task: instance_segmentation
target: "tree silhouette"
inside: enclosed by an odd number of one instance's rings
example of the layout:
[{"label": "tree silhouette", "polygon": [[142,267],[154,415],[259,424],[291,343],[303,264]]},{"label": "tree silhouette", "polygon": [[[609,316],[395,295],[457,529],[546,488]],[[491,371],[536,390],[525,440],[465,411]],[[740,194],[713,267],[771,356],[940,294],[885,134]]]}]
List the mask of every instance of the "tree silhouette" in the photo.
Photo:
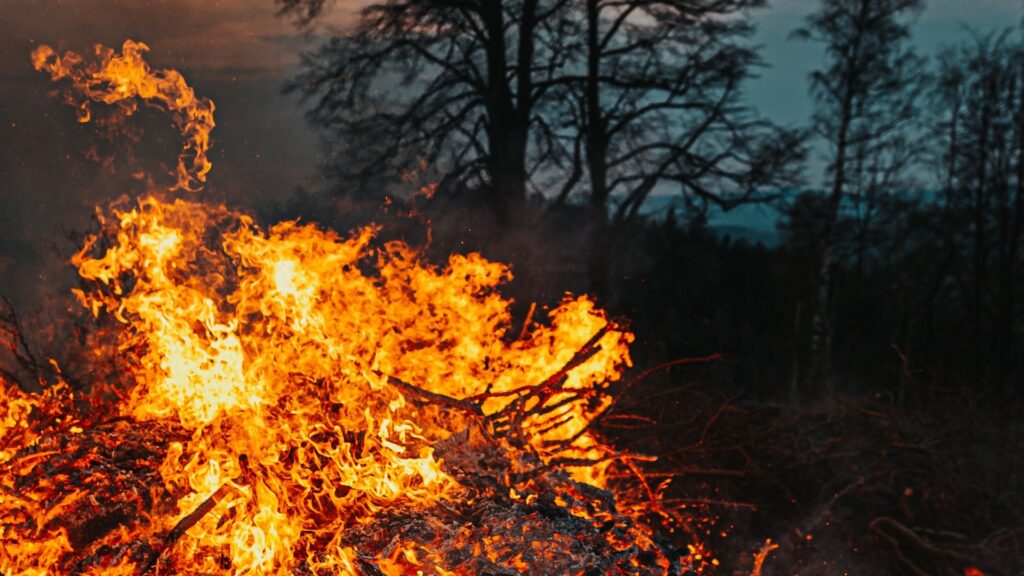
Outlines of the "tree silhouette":
[{"label": "tree silhouette", "polygon": [[966,305],[973,381],[1010,386],[1016,363],[1013,352],[1019,325],[1019,298],[1022,262],[1021,245],[1024,234],[1024,46],[1007,32],[997,35],[975,36],[971,42],[944,52],[941,57],[936,128],[943,179],[943,203],[946,208],[945,238],[956,256],[956,271],[951,273]]},{"label": "tree silhouette", "polygon": [[845,199],[852,185],[859,183],[865,192],[875,190],[876,177],[906,164],[900,135],[906,124],[918,118],[919,76],[923,63],[906,45],[910,27],[900,18],[922,7],[922,0],[823,0],[820,9],[809,17],[805,25],[794,32],[793,37],[823,44],[827,60],[826,67],[811,75],[811,92],[817,102],[814,124],[829,146],[830,189],[822,216],[817,276],[812,306],[809,348],[800,396],[811,401],[828,392],[833,333],[832,310],[832,270],[836,264],[837,226]]},{"label": "tree silhouette", "polygon": [[[763,5],[763,0],[498,0],[387,0],[364,9],[356,30],[336,36],[308,58],[294,87],[313,100],[311,119],[331,131],[342,155],[340,175],[352,183],[377,179],[375,190],[386,186],[380,179],[406,167],[424,164],[437,171],[442,191],[451,192],[482,190],[501,222],[511,223],[530,190],[548,194],[557,206],[582,196],[594,223],[591,276],[594,289],[604,293],[610,226],[634,218],[652,192],[673,185],[698,202],[730,208],[783,181],[790,182],[802,151],[798,132],[780,130],[755,116],[740,100],[740,85],[758,61],[754,53],[740,42],[751,30],[747,10]],[[305,20],[317,16],[324,3],[293,1],[282,5]]]},{"label": "tree silhouette", "polygon": [[[567,0],[389,0],[364,7],[355,30],[335,36],[304,59],[304,71],[291,86],[312,100],[311,120],[330,131],[340,150],[339,173],[353,186],[382,180],[400,171],[425,165],[437,171],[444,191],[484,190],[499,222],[513,223],[526,198],[529,175],[537,169],[529,156],[531,132],[538,121],[537,105],[548,86],[542,82],[564,66],[555,28],[568,4]],[[282,7],[308,21],[323,10],[323,2],[288,1]]]},{"label": "tree silhouette", "polygon": [[[569,186],[583,180],[593,233],[590,279],[592,292],[605,294],[608,275],[610,243],[616,239],[615,229],[637,216],[646,199],[655,191],[678,188],[690,203],[729,209],[747,201],[767,199],[779,185],[793,182],[803,153],[802,133],[781,129],[757,117],[741,99],[740,86],[759,62],[755,53],[741,42],[753,30],[747,12],[763,5],[763,0],[583,0],[576,5],[573,23],[581,41],[571,44],[581,50],[569,74],[553,79],[568,95],[559,101],[567,107],[568,139],[585,152],[564,155],[573,158]],[[562,187],[558,200],[563,202],[570,188]]]}]

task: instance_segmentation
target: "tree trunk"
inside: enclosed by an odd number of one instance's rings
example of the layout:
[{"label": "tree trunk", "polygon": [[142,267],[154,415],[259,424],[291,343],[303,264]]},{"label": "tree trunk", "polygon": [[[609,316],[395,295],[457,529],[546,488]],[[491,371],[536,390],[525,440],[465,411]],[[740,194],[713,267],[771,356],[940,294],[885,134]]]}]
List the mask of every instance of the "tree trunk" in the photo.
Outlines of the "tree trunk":
[{"label": "tree trunk", "polygon": [[[487,134],[489,151],[487,162],[491,181],[490,200],[497,222],[503,226],[511,226],[517,222],[525,205],[526,191],[526,151],[528,136],[529,102],[515,102],[509,86],[503,7],[501,1],[491,0],[482,3],[480,14],[487,32],[486,56],[488,85],[485,97],[488,120]],[[520,76],[529,76],[531,67],[528,63],[521,62],[519,68]],[[532,35],[528,40],[521,38],[520,42],[528,41],[532,45],[533,23],[528,29],[520,31]],[[524,113],[527,119],[525,123],[521,120]],[[532,47],[528,54],[532,58]]]},{"label": "tree trunk", "polygon": [[862,43],[870,27],[869,16],[871,3],[867,0],[861,0],[850,43],[843,66],[843,76],[838,104],[839,122],[835,135],[836,151],[832,187],[823,217],[823,225],[816,282],[812,304],[811,321],[811,332],[806,377],[801,379],[803,383],[803,402],[812,402],[831,396],[834,391],[834,383],[832,379],[832,343],[834,331],[833,320],[832,274],[838,233],[837,228],[847,177],[850,133],[855,111],[854,103],[858,95],[863,95],[864,89],[858,84],[862,74],[861,65]]},{"label": "tree trunk", "polygon": [[1017,272],[1020,256],[1020,246],[1024,229],[1024,75],[1018,78],[1021,83],[1015,120],[1016,140],[1016,186],[1014,192],[1013,207],[1008,259],[1005,272],[1004,287],[1005,292],[1002,337],[1000,344],[1001,368],[1001,386],[1004,399],[1011,400],[1016,394],[1014,372],[1016,367],[1013,353],[1016,333],[1016,308]]},{"label": "tree trunk", "polygon": [[837,238],[837,227],[846,179],[847,146],[852,118],[853,90],[848,90],[843,101],[837,137],[836,154],[832,187],[824,216],[821,244],[813,303],[807,372],[803,380],[802,401],[813,402],[831,394],[834,388],[831,379],[832,340],[833,335],[831,286]]},{"label": "tree trunk", "polygon": [[608,218],[607,151],[608,136],[600,100],[600,62],[599,27],[600,21],[599,0],[586,0],[587,33],[587,71],[585,91],[586,121],[585,137],[586,143],[586,158],[591,190],[589,201],[589,209],[591,230],[590,255],[588,270],[590,291],[598,297],[605,300],[609,298],[609,284],[611,252],[614,244]]},{"label": "tree trunk", "polygon": [[973,278],[971,312],[972,350],[972,379],[975,384],[980,384],[984,376],[983,368],[982,335],[982,310],[987,266],[986,262],[987,240],[985,227],[986,205],[986,187],[988,183],[987,167],[990,112],[987,101],[982,107],[981,130],[979,141],[979,154],[974,194],[973,219],[974,248],[973,253]]}]

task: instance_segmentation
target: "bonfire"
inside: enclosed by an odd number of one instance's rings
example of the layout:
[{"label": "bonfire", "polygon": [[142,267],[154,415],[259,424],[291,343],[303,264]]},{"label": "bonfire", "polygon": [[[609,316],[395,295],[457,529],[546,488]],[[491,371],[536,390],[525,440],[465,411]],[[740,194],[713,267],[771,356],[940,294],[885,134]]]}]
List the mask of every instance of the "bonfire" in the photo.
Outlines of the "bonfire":
[{"label": "bonfire", "polygon": [[144,62],[146,45],[128,40],[120,52],[100,46],[90,58],[41,46],[31,56],[36,69],[48,73],[84,123],[100,105],[128,119],[140,104],[168,111],[185,141],[172,186],[98,209],[100,228],[71,259],[82,281],[74,296],[96,321],[116,331],[115,344],[96,344],[88,353],[116,364],[124,382],[39,382],[43,392],[29,393],[0,376],[0,572],[5,576],[39,574],[381,574],[435,575],[676,574],[707,571],[715,562],[694,537],[684,544],[668,536],[681,520],[658,502],[661,486],[645,481],[638,454],[623,453],[596,432],[594,423],[612,407],[630,361],[631,333],[584,296],[566,298],[546,315],[515,326],[500,286],[512,279],[509,267],[474,254],[453,254],[445,266],[433,266],[407,244],[381,241],[374,225],[343,234],[292,221],[264,227],[239,210],[196,200],[208,174],[214,104],[197,95],[176,70],[153,70]]}]

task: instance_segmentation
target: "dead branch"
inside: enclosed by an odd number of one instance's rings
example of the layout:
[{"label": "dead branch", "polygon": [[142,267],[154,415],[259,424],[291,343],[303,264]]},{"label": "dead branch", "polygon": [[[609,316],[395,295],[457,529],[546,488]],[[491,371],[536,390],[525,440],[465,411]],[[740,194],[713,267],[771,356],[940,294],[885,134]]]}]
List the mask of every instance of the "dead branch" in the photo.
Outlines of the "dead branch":
[{"label": "dead branch", "polygon": [[142,565],[140,573],[147,574],[155,567],[168,551],[172,550],[178,539],[207,515],[230,492],[235,490],[228,484],[224,484],[208,497],[192,512],[180,520],[164,538],[158,553],[152,554],[150,560]]},{"label": "dead branch", "polygon": [[[387,379],[390,384],[411,395],[425,403],[439,405],[467,412],[476,416],[482,416],[482,409],[477,405],[470,401],[455,398],[442,394],[430,391],[408,383],[396,377],[390,375],[386,375]],[[375,371],[376,375],[383,376],[383,374]]]}]

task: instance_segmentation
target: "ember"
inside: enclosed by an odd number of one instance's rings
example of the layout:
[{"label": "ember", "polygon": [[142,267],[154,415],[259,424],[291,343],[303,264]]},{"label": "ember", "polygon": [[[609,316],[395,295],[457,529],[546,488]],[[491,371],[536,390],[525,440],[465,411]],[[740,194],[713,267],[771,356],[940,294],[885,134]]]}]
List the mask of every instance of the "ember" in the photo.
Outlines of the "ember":
[{"label": "ember", "polygon": [[[428,265],[405,243],[378,241],[373,226],[344,235],[291,221],[264,228],[236,210],[155,193],[99,211],[101,228],[72,259],[84,283],[76,298],[97,318],[116,319],[120,346],[94,353],[115,358],[133,384],[126,391],[99,383],[83,394],[58,381],[31,396],[0,380],[0,573],[13,574],[679,574],[712,561],[697,542],[680,554],[663,544],[648,519],[670,515],[659,507],[632,460],[596,435],[590,425],[612,404],[611,388],[629,365],[630,332],[611,320],[586,297],[568,297],[541,322],[513,331],[509,306],[498,287],[512,278],[508,268],[475,254],[453,255],[443,269]],[[146,45],[127,41],[121,54],[98,47],[99,64],[42,46],[32,55],[36,67],[72,84],[66,96],[87,122],[93,101],[132,107],[136,99],[155,102],[174,114],[187,143],[178,164],[176,189],[192,189],[206,178],[213,103],[197,97],[177,71],[151,71],[142,59]],[[614,468],[634,475],[636,482],[610,482]]]}]

